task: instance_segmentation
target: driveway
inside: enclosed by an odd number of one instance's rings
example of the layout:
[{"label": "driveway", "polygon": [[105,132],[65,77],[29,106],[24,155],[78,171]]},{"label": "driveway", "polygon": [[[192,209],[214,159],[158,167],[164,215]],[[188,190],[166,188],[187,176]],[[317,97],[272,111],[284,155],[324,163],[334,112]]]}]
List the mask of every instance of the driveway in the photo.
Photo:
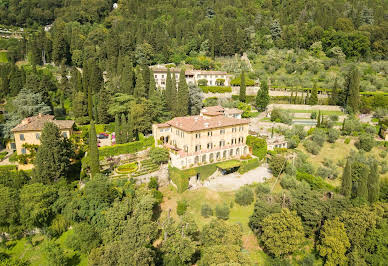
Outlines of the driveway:
[{"label": "driveway", "polygon": [[222,175],[210,180],[206,181],[203,186],[211,190],[222,192],[225,191],[231,191],[238,190],[242,186],[249,184],[256,183],[262,183],[268,178],[272,177],[272,175],[266,167],[259,167],[244,174],[234,173],[227,175]]}]

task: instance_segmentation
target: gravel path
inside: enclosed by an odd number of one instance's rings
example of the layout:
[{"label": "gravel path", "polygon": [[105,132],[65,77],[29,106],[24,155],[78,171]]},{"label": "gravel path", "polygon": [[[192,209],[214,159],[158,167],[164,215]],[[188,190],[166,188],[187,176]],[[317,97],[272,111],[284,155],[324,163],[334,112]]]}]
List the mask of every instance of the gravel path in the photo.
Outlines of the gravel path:
[{"label": "gravel path", "polygon": [[221,191],[234,191],[247,184],[258,183],[264,182],[268,178],[272,177],[272,175],[266,167],[259,167],[252,170],[242,175],[237,173],[233,173],[228,175],[222,175],[211,180],[205,182],[204,186],[211,190],[223,192]]}]

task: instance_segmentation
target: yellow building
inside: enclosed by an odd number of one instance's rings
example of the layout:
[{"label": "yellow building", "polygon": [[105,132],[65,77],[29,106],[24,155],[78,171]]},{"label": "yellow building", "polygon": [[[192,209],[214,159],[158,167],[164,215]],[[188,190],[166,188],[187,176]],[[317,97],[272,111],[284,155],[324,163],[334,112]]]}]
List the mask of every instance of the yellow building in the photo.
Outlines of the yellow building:
[{"label": "yellow building", "polygon": [[[69,138],[73,132],[74,120],[54,120],[54,115],[45,115],[39,114],[39,115],[23,119],[21,123],[11,130],[14,135],[15,145],[16,151],[18,155],[24,154],[28,154],[29,152],[24,146],[24,144],[40,145],[40,137],[45,123],[49,122],[53,123],[58,126],[61,132],[64,137]],[[30,169],[34,166],[31,163],[26,165],[19,165],[19,169]]]},{"label": "yellow building", "polygon": [[249,153],[249,149],[245,143],[248,135],[248,127],[249,121],[245,119],[240,119],[227,116],[221,113],[216,116],[212,111],[210,115],[205,115],[206,112],[202,112],[201,115],[186,117],[177,117],[165,123],[153,125],[153,135],[157,144],[163,145],[170,149],[170,157],[172,165],[180,169],[192,167],[202,164],[214,163],[214,162],[236,158]]}]

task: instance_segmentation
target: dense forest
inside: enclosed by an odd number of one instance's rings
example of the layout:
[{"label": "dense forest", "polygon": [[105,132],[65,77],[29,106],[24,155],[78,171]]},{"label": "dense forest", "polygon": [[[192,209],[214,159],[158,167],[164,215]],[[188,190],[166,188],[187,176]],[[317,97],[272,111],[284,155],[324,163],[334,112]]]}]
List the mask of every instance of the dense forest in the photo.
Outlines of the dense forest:
[{"label": "dense forest", "polygon": [[[10,158],[13,162],[34,164],[36,170],[18,171],[15,165],[0,165],[0,265],[350,265],[387,265],[387,214],[388,190],[387,173],[387,142],[381,141],[378,134],[387,129],[388,83],[388,2],[383,0],[70,0],[0,0],[0,146],[5,146],[13,138],[11,130],[25,118],[40,114],[53,114],[57,120],[75,119],[75,134],[69,141],[50,123],[45,126],[40,137],[41,146],[28,145],[29,153]],[[152,177],[147,184],[136,183],[136,179],[109,177],[114,156],[148,150],[147,158],[140,163],[155,169],[168,162],[168,150],[153,146],[152,123],[162,123],[176,116],[197,115],[204,105],[221,105],[242,109],[244,118],[257,115],[278,99],[269,95],[269,89],[289,90],[291,96],[278,96],[287,103],[312,105],[323,104],[344,107],[339,111],[310,113],[317,125],[309,131],[297,126],[275,129],[272,125],[272,134],[284,135],[290,148],[268,152],[265,140],[250,136],[252,154],[271,158],[269,168],[275,177],[265,183],[245,186],[234,192],[187,191],[188,177],[194,170],[169,172],[171,179],[185,180],[177,185],[161,186],[158,178]],[[205,70],[222,70],[232,74],[235,85],[240,87],[240,94],[223,101],[216,98],[204,99],[204,86],[188,85],[183,74],[186,67]],[[151,66],[157,64],[182,67],[179,80],[168,71],[165,92],[157,88]],[[291,124],[290,112],[275,109],[266,119],[273,123]],[[115,145],[106,149],[98,148],[97,134],[115,132]],[[360,122],[355,116],[360,113],[367,114],[377,121],[375,126]],[[261,85],[256,97],[246,95],[246,85]],[[335,158],[321,157],[333,151],[344,156]],[[327,93],[326,99],[318,98],[318,91]],[[128,168],[137,164],[125,162]],[[187,186],[180,192],[181,183]],[[346,117],[340,122],[338,115]]]}]

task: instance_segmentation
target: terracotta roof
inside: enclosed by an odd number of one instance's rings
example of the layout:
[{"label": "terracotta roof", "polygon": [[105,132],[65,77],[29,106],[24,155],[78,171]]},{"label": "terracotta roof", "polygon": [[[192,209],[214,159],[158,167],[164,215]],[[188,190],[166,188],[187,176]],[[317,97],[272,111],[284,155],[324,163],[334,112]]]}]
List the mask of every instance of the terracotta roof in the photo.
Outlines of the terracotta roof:
[{"label": "terracotta roof", "polygon": [[167,122],[166,123],[174,127],[182,130],[187,132],[205,130],[209,129],[220,128],[228,126],[232,126],[248,124],[250,122],[246,119],[238,119],[229,117],[221,116],[212,117],[194,116],[190,116],[188,117],[177,117]]},{"label": "terracotta roof", "polygon": [[170,125],[166,123],[159,123],[161,124],[156,124],[156,127],[161,128],[171,127],[170,126]]},{"label": "terracotta roof", "polygon": [[242,110],[235,108],[226,108],[225,110],[225,114],[242,114],[243,112]]},{"label": "terracotta roof", "polygon": [[55,124],[60,128],[58,129],[70,129],[74,125],[74,121],[72,120],[54,120],[54,116],[52,115],[45,115],[39,114],[39,115],[23,119],[21,123],[14,128],[13,127],[12,132],[29,131],[39,131],[43,129],[45,123],[50,122],[54,123]]}]

